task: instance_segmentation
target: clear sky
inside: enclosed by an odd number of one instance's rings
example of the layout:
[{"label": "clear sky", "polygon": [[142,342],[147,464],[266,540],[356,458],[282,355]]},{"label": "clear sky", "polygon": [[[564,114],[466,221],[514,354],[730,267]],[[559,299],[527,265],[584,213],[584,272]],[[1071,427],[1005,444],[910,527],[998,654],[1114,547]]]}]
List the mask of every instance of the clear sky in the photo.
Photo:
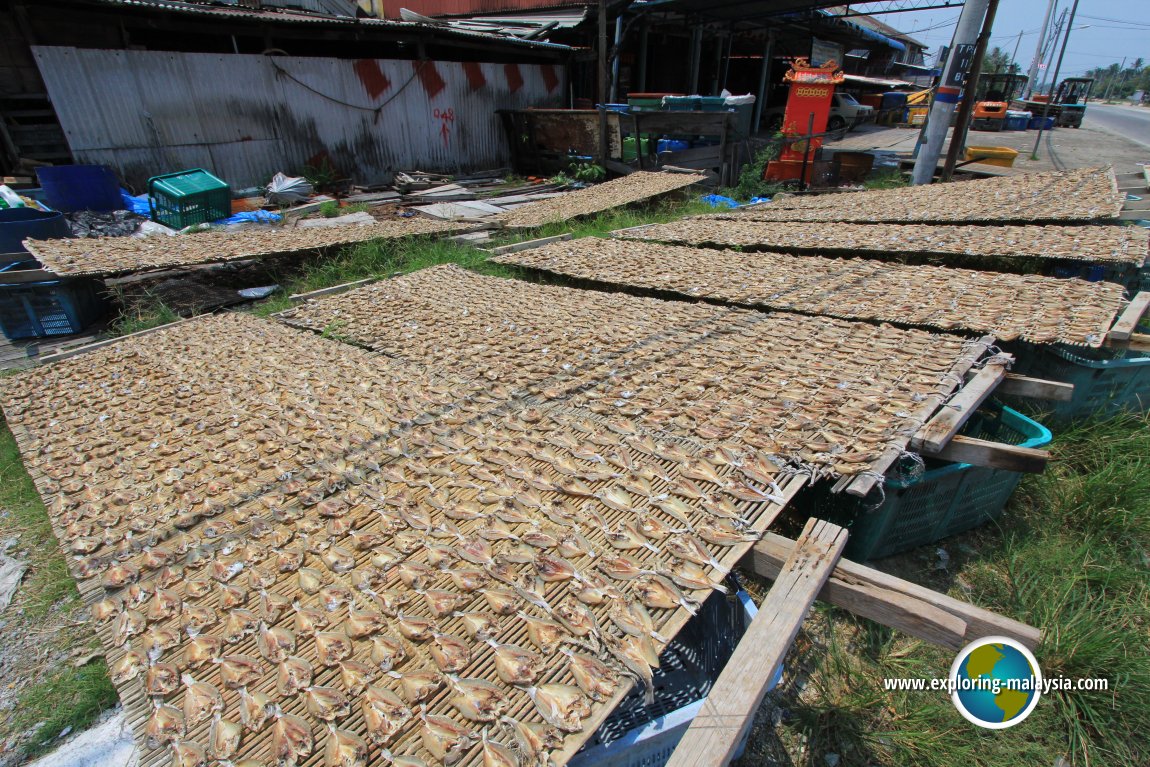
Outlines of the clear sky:
[{"label": "clear sky", "polygon": [[[1093,67],[1119,63],[1125,55],[1128,64],[1140,56],[1150,65],[1150,0],[1080,0],[1076,18],[1059,77],[1081,74]],[[1022,31],[1017,60],[1026,73],[1034,56],[1038,35],[1049,0],[1000,0],[990,43],[1012,53]],[[960,8],[884,14],[877,18],[929,45],[931,55],[941,46],[950,43]],[[1072,6],[1074,0],[1057,0],[1057,13]]]}]

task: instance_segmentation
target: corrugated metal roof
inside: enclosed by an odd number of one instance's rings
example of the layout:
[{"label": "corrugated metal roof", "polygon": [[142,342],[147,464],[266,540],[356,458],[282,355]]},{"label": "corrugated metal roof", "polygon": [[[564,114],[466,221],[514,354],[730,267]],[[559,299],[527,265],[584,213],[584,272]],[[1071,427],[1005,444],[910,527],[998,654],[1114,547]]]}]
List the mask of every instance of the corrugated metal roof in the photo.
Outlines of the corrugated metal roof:
[{"label": "corrugated metal roof", "polygon": [[280,23],[302,23],[336,25],[351,28],[406,30],[413,33],[431,31],[448,36],[462,37],[518,46],[560,51],[570,50],[569,46],[537,40],[526,40],[513,35],[502,35],[435,24],[427,24],[386,19],[358,18],[282,10],[257,10],[244,8],[181,2],[177,0],[89,0],[97,4],[134,7],[161,11],[211,16],[236,20],[247,19]]},{"label": "corrugated metal roof", "polygon": [[[588,19],[589,12],[585,7],[547,11],[532,14],[510,15],[482,15],[467,17],[455,17],[435,19],[427,18],[428,22],[458,30],[492,33],[519,37],[537,35],[545,30],[558,29],[568,29],[578,26]],[[426,17],[401,7],[401,19],[408,21],[419,22]]]},{"label": "corrugated metal roof", "polygon": [[595,4],[586,0],[410,0],[384,0],[383,4],[386,17],[390,19],[400,19],[400,10],[405,7],[420,14],[433,17],[452,16],[472,16],[504,12],[525,12],[565,8],[585,8]]}]

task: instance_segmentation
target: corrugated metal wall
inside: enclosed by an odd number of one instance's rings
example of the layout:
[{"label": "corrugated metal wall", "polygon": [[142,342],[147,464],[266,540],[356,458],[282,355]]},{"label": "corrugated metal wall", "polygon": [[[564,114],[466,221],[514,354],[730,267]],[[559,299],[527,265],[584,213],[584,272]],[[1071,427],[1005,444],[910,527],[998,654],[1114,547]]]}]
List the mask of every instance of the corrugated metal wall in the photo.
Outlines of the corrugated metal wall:
[{"label": "corrugated metal wall", "polygon": [[336,167],[362,184],[387,183],[396,170],[463,171],[507,165],[510,153],[495,109],[561,105],[566,73],[557,65],[355,60],[88,49],[37,46],[32,49],[76,161],[110,165],[139,191],[149,176],[195,167],[211,170],[237,188],[259,185],[276,171],[294,172],[325,151]]}]

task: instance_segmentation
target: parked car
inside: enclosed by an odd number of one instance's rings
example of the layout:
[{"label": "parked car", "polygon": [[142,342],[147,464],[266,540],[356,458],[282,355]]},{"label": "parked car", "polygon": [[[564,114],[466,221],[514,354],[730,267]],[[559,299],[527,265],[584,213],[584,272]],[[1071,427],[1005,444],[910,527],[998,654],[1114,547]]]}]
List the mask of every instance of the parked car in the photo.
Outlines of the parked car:
[{"label": "parked car", "polygon": [[[873,107],[859,103],[851,94],[836,92],[833,96],[827,126],[828,131],[846,130],[850,131],[862,123],[873,120],[875,111]],[[786,108],[785,104],[774,107],[770,107],[765,110],[762,119],[764,127],[769,131],[773,132],[781,129]]]}]

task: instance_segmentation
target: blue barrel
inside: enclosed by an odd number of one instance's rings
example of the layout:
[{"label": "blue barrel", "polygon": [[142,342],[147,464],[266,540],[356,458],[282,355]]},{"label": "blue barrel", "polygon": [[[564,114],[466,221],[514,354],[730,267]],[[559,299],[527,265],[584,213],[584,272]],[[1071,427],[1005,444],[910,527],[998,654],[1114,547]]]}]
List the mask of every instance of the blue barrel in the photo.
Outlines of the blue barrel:
[{"label": "blue barrel", "polygon": [[66,165],[62,166],[45,166],[37,168],[37,176],[46,196],[48,206],[63,212],[71,212],[87,210],[105,212],[123,208],[118,180],[110,167],[101,165]]},{"label": "blue barrel", "polygon": [[15,261],[27,260],[27,251],[21,242],[25,239],[52,239],[68,237],[72,234],[69,225],[60,212],[45,212],[29,208],[0,209],[0,266]]},{"label": "blue barrel", "polygon": [[1038,116],[1030,118],[1029,122],[1029,129],[1034,130],[1038,130],[1040,129],[1045,131],[1052,130],[1055,126],[1055,118],[1047,116],[1047,117]]}]

